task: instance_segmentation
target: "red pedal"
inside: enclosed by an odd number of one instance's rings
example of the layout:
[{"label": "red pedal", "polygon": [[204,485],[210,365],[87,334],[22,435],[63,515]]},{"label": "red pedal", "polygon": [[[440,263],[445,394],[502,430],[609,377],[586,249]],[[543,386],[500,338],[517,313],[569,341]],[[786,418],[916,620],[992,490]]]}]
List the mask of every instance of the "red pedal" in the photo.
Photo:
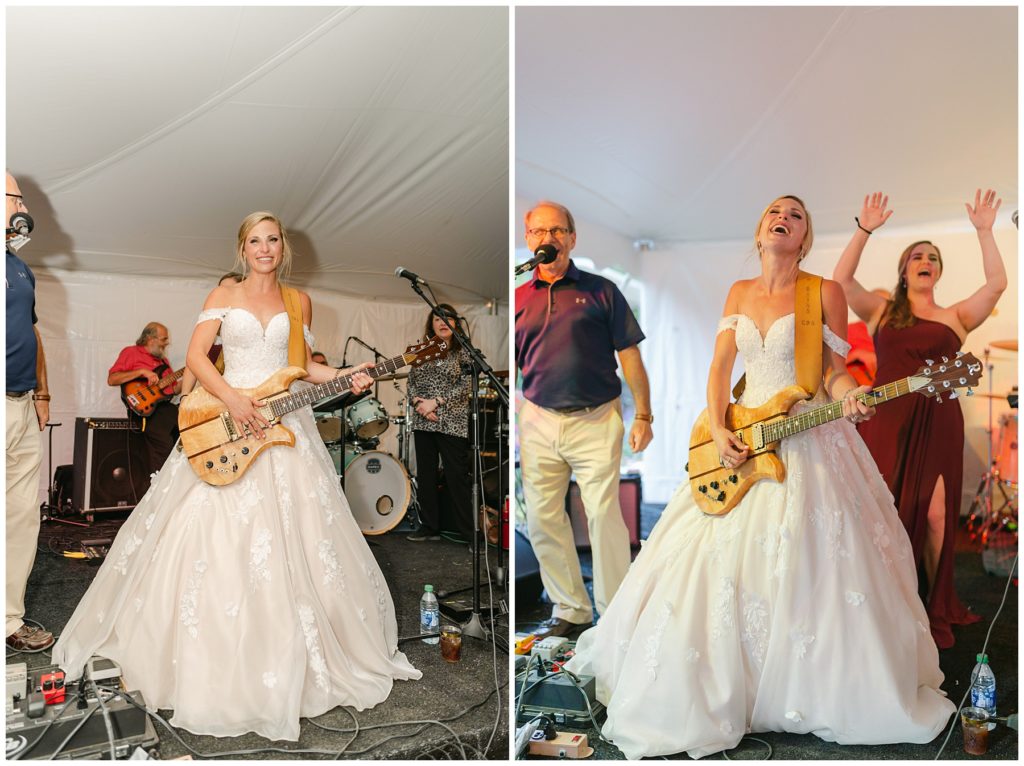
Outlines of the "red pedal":
[{"label": "red pedal", "polygon": [[54,672],[45,674],[40,677],[40,685],[39,690],[44,695],[45,704],[49,705],[63,703],[65,700],[66,691],[65,684],[65,676],[64,672],[59,670]]}]

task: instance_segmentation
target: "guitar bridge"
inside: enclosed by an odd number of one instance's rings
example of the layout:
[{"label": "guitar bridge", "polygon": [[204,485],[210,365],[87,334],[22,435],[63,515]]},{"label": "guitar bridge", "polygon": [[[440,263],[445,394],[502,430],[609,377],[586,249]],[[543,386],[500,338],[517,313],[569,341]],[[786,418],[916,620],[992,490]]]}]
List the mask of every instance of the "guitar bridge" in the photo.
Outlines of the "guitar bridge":
[{"label": "guitar bridge", "polygon": [[233,441],[239,437],[234,421],[229,412],[225,411],[220,414],[220,418],[227,434],[229,439]]}]

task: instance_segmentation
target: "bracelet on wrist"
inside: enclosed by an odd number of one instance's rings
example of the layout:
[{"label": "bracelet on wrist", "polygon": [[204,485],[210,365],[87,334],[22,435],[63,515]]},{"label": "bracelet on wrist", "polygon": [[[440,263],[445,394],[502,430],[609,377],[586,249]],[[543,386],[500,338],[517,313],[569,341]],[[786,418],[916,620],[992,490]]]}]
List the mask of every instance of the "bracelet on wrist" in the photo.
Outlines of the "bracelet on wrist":
[{"label": "bracelet on wrist", "polygon": [[869,236],[872,234],[872,230],[869,230],[862,226],[859,220],[859,217],[855,216],[855,221],[859,229],[864,232]]},{"label": "bracelet on wrist", "polygon": [[51,401],[51,396],[47,393],[42,394],[32,394],[32,401],[45,401],[47,402]]},{"label": "bracelet on wrist", "polygon": [[634,419],[647,422],[653,424],[654,420],[654,417],[652,413],[634,413]]}]

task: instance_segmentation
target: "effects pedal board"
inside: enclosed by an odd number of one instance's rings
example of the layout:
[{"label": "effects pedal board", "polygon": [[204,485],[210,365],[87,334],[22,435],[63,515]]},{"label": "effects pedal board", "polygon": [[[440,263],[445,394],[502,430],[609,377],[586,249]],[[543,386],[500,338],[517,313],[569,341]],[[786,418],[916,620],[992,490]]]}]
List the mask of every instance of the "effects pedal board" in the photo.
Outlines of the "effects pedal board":
[{"label": "effects pedal board", "polygon": [[547,715],[557,724],[591,726],[591,711],[596,720],[605,709],[604,705],[596,700],[594,677],[585,675],[580,675],[578,685],[565,673],[547,673],[542,676],[534,666],[530,671],[525,682],[525,691],[521,701],[520,712],[517,723],[522,723],[541,715]]},{"label": "effects pedal board", "polygon": [[[24,663],[7,665],[6,759],[18,758],[27,760],[54,759],[90,759],[109,758],[110,746],[105,718],[90,684],[64,683],[64,674],[57,665],[29,670]],[[115,754],[120,758],[127,757],[137,747],[151,747],[159,741],[151,721],[144,711],[117,697],[104,699],[113,733]],[[145,703],[140,692],[119,691],[144,707]],[[68,741],[61,749],[61,744],[70,736]]]}]

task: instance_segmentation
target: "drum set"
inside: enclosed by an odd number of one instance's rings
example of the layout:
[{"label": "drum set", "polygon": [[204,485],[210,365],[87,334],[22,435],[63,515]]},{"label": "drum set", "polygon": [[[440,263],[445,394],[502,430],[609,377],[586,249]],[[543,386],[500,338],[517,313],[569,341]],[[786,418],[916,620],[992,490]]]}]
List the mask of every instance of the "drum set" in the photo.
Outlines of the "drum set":
[{"label": "drum set", "polygon": [[[325,401],[313,408],[318,431],[332,457],[354,517],[363,533],[367,535],[378,535],[390,531],[402,521],[411,507],[415,507],[415,486],[412,449],[412,405],[407,393],[400,401],[401,414],[391,417],[379,399],[368,391],[358,395],[347,395]],[[398,457],[379,449],[381,437],[393,424],[398,430]],[[408,378],[407,371],[377,377],[378,383]]]},{"label": "drum set", "polygon": [[[989,409],[988,417],[989,453],[988,469],[982,476],[968,512],[967,526],[972,538],[979,538],[987,548],[1002,547],[1016,549],[1018,513],[1018,389],[1016,385],[1007,393],[995,393],[991,390],[993,365],[989,358],[991,348],[1017,353],[1018,347],[1017,339],[992,341],[985,350],[985,364],[988,372],[989,392],[975,395],[988,399]],[[999,401],[1006,401],[1011,411],[1000,414],[996,422],[992,406]]]}]

